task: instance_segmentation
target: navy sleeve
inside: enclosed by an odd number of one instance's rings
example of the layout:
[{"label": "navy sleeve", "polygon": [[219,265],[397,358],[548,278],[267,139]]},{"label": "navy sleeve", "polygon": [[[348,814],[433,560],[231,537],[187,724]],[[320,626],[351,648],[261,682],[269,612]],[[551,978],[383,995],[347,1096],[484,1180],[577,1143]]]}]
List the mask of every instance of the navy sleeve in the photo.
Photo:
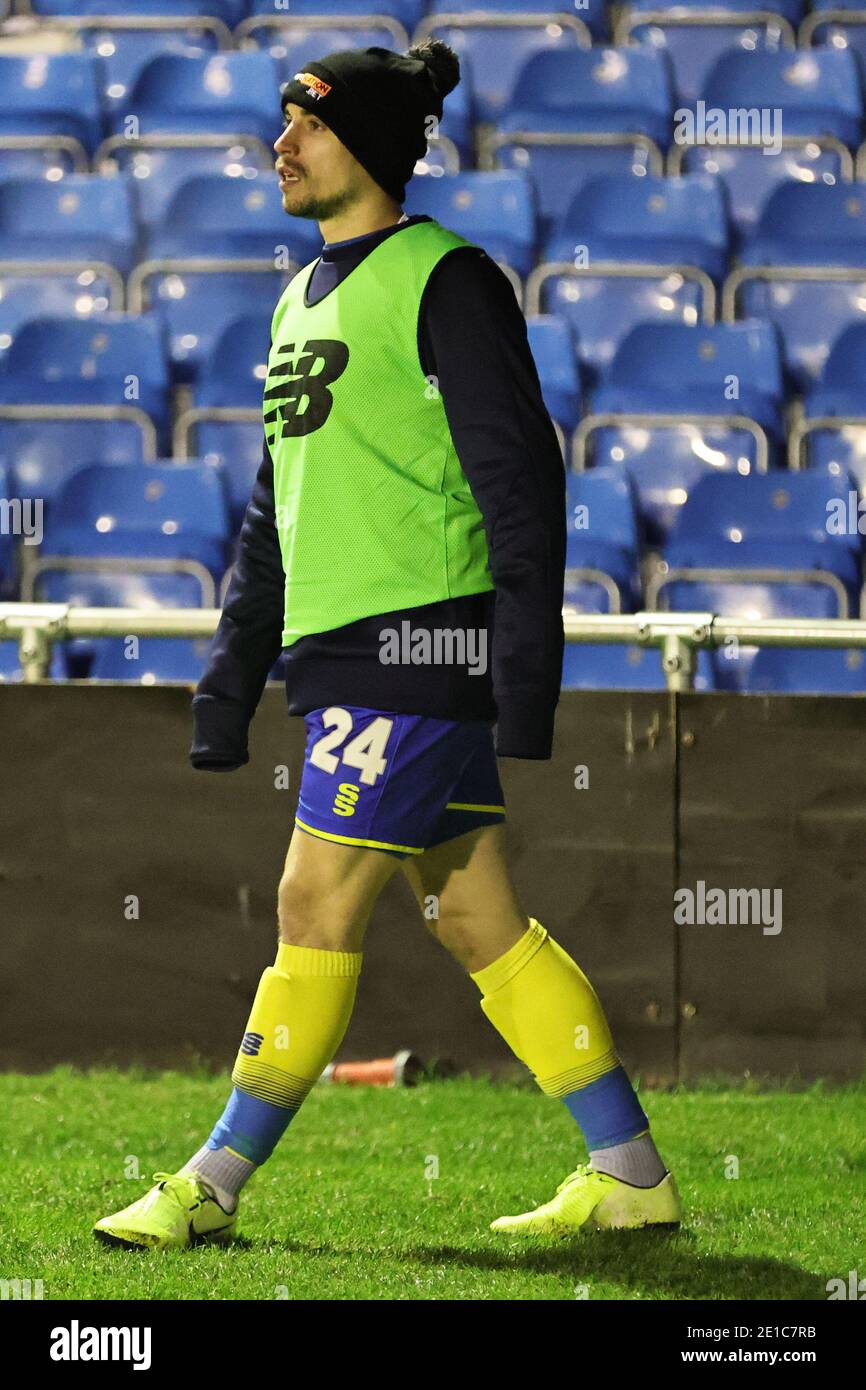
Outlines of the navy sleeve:
[{"label": "navy sleeve", "polygon": [[537,759],[551,758],[555,710],[561,686],[564,639],[562,619],[566,538],[565,469],[555,430],[543,402],[537,371],[529,346],[525,319],[508,278],[486,253],[476,247],[452,250],[437,264],[425,288],[419,319],[419,356],[425,375],[435,376],[461,466],[482,515],[495,588],[492,669],[494,697],[497,708],[496,751],[501,756]]},{"label": "navy sleeve", "polygon": [[281,651],[284,607],[284,575],[275,519],[273,461],[265,439],[262,460],[240,532],[239,552],[206,669],[192,702],[194,732],[190,758],[195,769],[227,772],[248,763],[247,731],[270,672]]}]

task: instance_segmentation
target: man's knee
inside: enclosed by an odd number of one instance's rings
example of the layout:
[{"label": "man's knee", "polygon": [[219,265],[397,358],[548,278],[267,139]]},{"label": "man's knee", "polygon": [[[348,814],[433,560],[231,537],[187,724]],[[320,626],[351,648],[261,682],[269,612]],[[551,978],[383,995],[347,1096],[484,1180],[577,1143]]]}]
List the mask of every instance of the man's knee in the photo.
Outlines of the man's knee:
[{"label": "man's knee", "polygon": [[438,942],[467,970],[471,970],[477,951],[477,915],[455,907],[441,908],[435,915],[429,917],[425,916],[425,925]]},{"label": "man's knee", "polygon": [[474,973],[484,968],[511,948],[526,933],[527,921],[517,913],[491,917],[474,907],[470,908],[457,905],[440,905],[438,915],[428,919],[425,914],[425,924],[434,936],[466,971]]},{"label": "man's knee", "polygon": [[326,891],[297,874],[285,873],[280,881],[277,897],[277,911],[280,941],[291,944],[334,950],[356,950],[356,931],[353,919],[357,914],[352,912],[348,906],[342,906],[337,895]]}]

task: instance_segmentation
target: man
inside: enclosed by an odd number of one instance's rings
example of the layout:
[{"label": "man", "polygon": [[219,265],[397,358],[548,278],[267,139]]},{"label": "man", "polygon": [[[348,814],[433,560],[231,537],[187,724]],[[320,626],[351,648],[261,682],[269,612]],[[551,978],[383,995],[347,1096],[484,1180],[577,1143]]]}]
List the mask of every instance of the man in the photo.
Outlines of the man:
[{"label": "man", "polygon": [[289,713],[305,716],[308,738],[296,820],[278,893],[279,944],[275,965],[264,970],[234,1068],[231,1098],[209,1139],[177,1174],[157,1173],[151,1193],[94,1227],[105,1240],[160,1248],[232,1234],[242,1185],[268,1157],[340,1044],[352,1013],[368,919],[383,885],[402,867],[418,900],[439,903],[433,933],[467,970],[482,993],[481,1008],[548,1094],[563,1099],[587,1140],[590,1157],[538,1211],[494,1221],[493,1229],[534,1233],[678,1222],[681,1210],[674,1180],[657,1155],[645,1115],[618,1059],[599,1001],[582,971],[520,903],[506,864],[499,756],[549,760],[561,678],[565,516],[564,470],[554,430],[544,407],[521,312],[506,277],[484,252],[427,217],[401,214],[406,184],[460,72],[456,56],[443,43],[431,39],[402,56],[374,47],[309,62],[283,90],[284,129],[275,145],[284,208],[290,216],[316,218],[325,244],[320,258],[296,274],[276,305],[264,397],[264,457],[243,524],[238,558],[208,666],[194,700],[194,767],[227,771],[247,763],[247,730],[269,672],[285,649]]}]

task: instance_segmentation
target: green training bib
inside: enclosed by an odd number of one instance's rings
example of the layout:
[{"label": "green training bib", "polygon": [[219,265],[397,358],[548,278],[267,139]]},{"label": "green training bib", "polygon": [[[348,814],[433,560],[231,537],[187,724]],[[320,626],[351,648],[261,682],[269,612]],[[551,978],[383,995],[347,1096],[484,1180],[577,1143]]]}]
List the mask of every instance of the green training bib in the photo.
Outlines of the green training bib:
[{"label": "green training bib", "polygon": [[283,645],[288,647],[303,636],[336,628],[365,617],[493,589],[482,517],[459,462],[436,381],[425,377],[418,356],[418,317],[423,290],[436,263],[453,247],[472,244],[433,220],[406,226],[383,241],[318,303],[308,308],[303,301],[316,261],[301,269],[284,291],[272,316],[272,343],[263,400],[264,427],[273,460],[276,522],[286,579]]}]

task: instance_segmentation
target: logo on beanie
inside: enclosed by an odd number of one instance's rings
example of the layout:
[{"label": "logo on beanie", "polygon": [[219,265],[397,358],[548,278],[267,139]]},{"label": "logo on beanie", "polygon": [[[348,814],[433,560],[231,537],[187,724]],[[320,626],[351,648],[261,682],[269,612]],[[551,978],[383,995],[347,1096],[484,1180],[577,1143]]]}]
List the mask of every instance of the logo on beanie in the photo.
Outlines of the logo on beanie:
[{"label": "logo on beanie", "polygon": [[331,89],[331,85],[325,82],[314,74],[307,72],[294,73],[294,79],[306,86],[311,95],[318,99],[326,95]]}]

